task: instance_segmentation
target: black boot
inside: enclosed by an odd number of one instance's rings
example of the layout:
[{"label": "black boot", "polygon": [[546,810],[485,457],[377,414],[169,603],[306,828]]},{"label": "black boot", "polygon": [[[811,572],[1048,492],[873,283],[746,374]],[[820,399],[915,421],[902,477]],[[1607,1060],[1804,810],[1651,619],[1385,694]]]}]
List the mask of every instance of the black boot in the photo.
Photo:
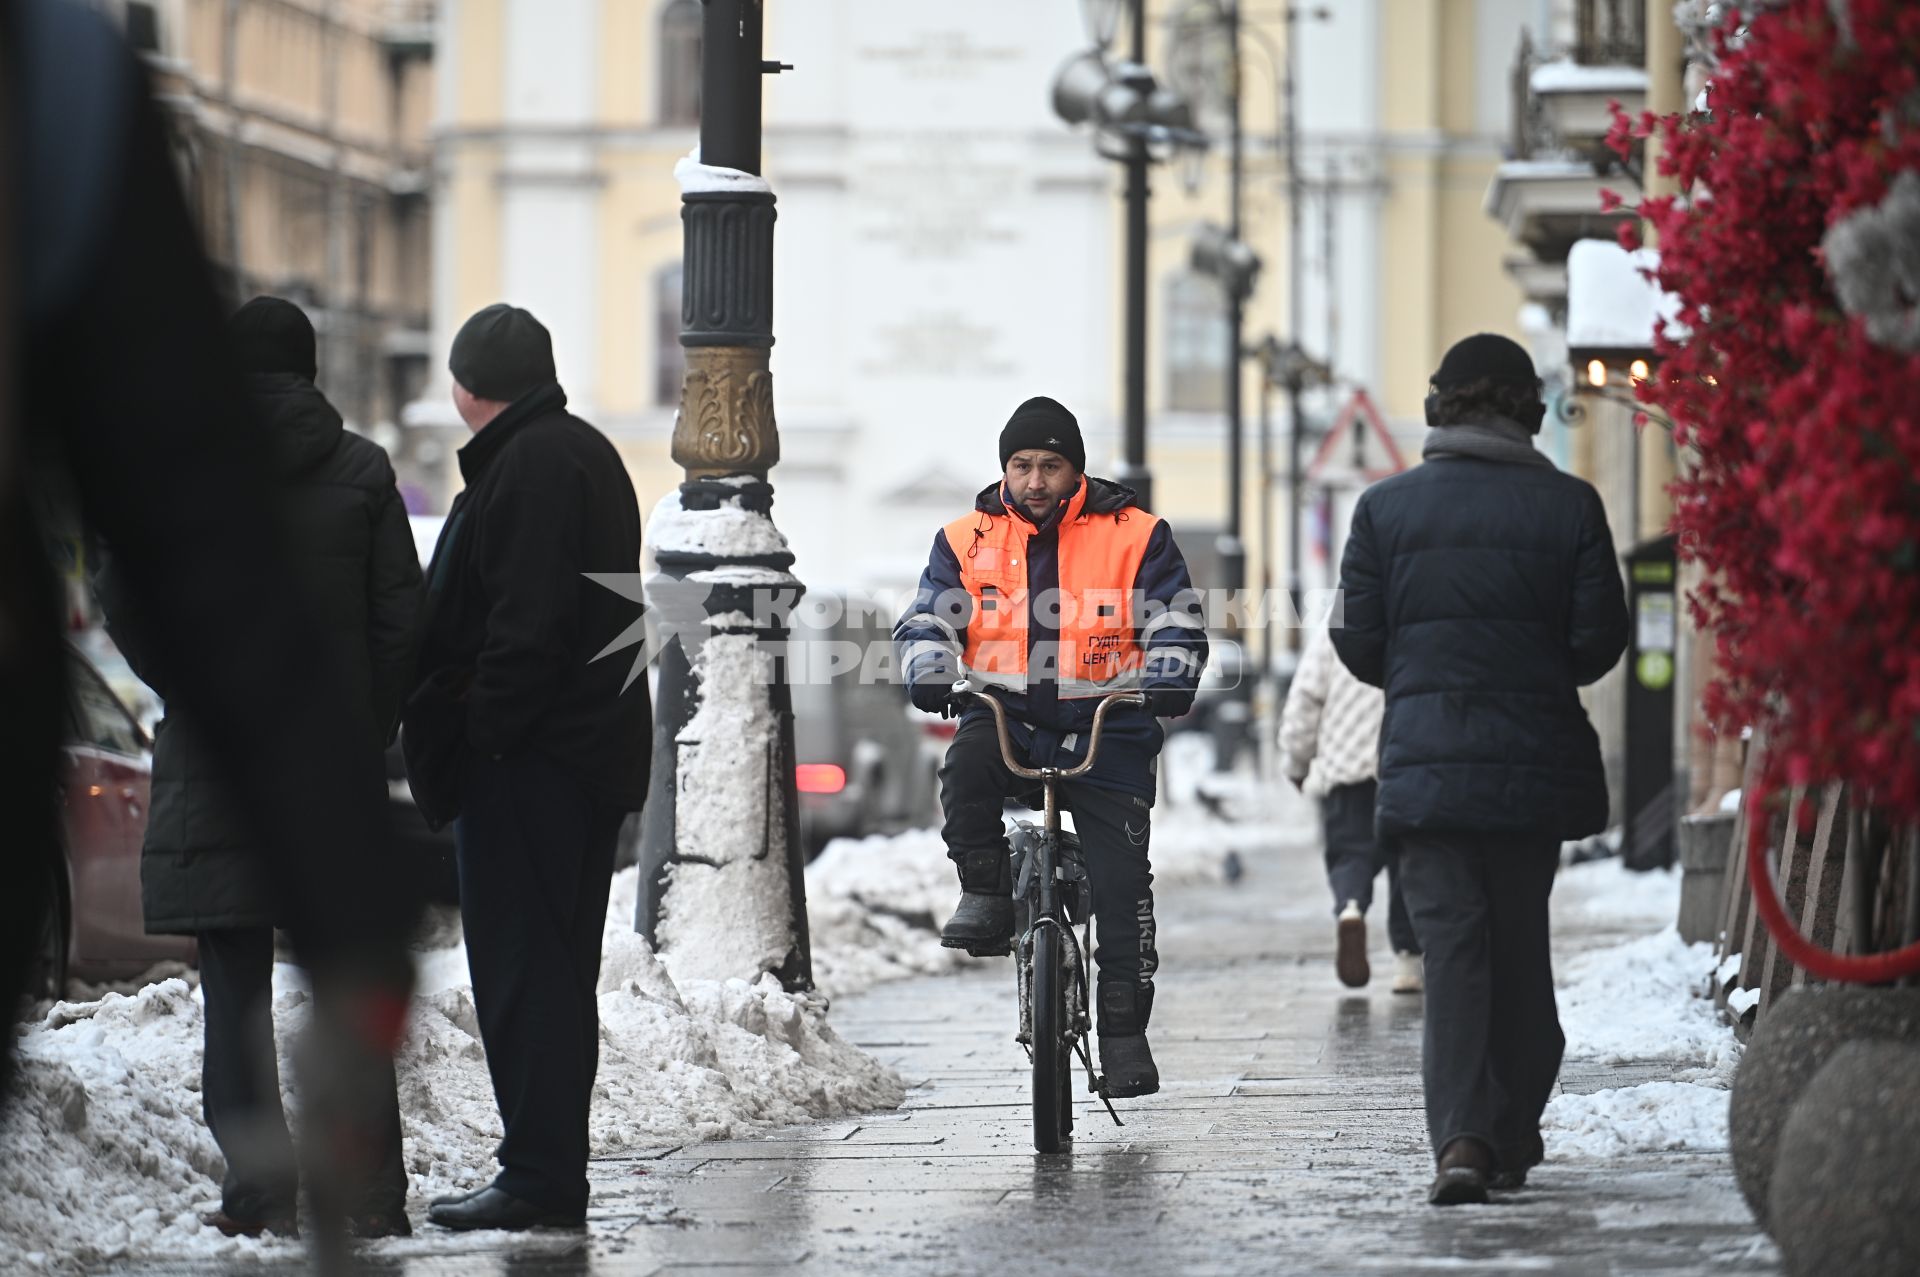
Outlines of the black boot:
[{"label": "black boot", "polygon": [[1145,1033],[1152,1002],[1152,988],[1142,990],[1130,983],[1103,982],[1098,985],[1098,1030],[1100,1059],[1108,1094],[1115,1098],[1131,1098],[1155,1094],[1159,1088],[1159,1076]]},{"label": "black boot", "polygon": [[963,894],[956,910],[940,933],[943,947],[966,950],[975,956],[1005,956],[1011,952],[1014,923],[1010,861],[1005,849],[972,850],[955,857],[960,874]]}]

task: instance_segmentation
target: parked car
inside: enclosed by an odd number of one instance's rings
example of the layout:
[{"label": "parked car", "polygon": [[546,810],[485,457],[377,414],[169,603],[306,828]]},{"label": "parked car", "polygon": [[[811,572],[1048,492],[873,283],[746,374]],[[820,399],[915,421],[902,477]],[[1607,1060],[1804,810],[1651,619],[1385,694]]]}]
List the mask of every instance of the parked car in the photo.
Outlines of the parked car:
[{"label": "parked car", "polygon": [[[820,611],[802,606],[793,615],[791,676],[802,841],[810,860],[833,838],[886,834],[940,823],[937,771],[955,724],[912,709],[903,685],[885,675],[892,670],[890,624],[867,611],[853,616],[831,603]],[[830,655],[854,656],[852,666],[841,670]],[[844,597],[815,591],[814,598],[844,603]],[[823,624],[818,617],[837,612],[838,619]]]},{"label": "parked car", "polygon": [[72,696],[59,793],[62,837],[54,903],[44,928],[36,995],[58,995],[71,977],[95,981],[129,978],[164,960],[196,961],[192,938],[148,935],[144,929],[140,883],[140,855],[147,822],[151,777],[151,739],[95,668],[77,652],[69,653],[69,674]]}]

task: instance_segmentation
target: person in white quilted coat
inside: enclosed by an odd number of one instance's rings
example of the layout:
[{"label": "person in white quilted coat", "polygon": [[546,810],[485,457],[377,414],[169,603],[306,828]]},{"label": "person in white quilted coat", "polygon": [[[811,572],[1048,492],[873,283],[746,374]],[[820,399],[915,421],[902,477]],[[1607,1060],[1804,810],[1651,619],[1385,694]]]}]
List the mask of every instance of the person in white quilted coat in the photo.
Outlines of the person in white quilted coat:
[{"label": "person in white quilted coat", "polygon": [[1284,770],[1291,781],[1321,805],[1326,864],[1336,912],[1336,972],[1349,987],[1363,987],[1370,979],[1366,918],[1378,873],[1385,867],[1389,882],[1388,934],[1396,954],[1394,992],[1415,993],[1422,989],[1420,949],[1398,888],[1397,856],[1375,836],[1374,822],[1379,742],[1384,702],[1382,690],[1360,682],[1342,664],[1325,629],[1311,634],[1288,693],[1281,720],[1280,739]]}]

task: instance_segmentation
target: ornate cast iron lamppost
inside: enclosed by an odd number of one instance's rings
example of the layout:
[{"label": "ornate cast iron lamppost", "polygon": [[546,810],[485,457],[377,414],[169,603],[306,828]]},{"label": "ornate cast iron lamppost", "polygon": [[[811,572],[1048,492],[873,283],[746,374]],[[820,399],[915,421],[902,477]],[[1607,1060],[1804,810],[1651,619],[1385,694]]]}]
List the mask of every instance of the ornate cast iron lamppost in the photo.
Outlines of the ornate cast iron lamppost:
[{"label": "ornate cast iron lamppost", "polygon": [[747,979],[773,971],[790,990],[812,987],[801,848],[798,829],[793,718],[783,656],[787,618],[801,591],[787,543],[772,522],[769,471],[780,458],[771,378],[774,194],[760,173],[762,74],[790,68],[762,61],[763,0],[704,0],[701,150],[675,167],[683,192],[684,262],[683,332],[688,364],[670,453],[688,477],[655,511],[647,535],[662,572],[648,586],[655,618],[675,637],[662,648],[652,778],[643,826],[637,927],[684,977]]}]

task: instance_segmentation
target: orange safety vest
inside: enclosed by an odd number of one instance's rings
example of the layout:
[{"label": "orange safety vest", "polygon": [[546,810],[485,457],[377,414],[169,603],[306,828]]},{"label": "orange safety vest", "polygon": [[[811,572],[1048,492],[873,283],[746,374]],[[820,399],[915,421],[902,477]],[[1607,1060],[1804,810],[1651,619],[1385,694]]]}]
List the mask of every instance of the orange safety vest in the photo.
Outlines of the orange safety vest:
[{"label": "orange safety vest", "polygon": [[948,523],[943,531],[960,567],[961,579],[973,602],[962,659],[968,671],[981,681],[1012,691],[1025,691],[1029,679],[1055,681],[1060,698],[1093,697],[1137,687],[1144,652],[1137,640],[1134,587],[1151,535],[1161,520],[1136,506],[1110,513],[1088,513],[1083,510],[1088,488],[1084,480],[1057,524],[1057,556],[1060,593],[1057,660],[1046,669],[1048,652],[1040,650],[1042,669],[1029,671],[1028,637],[1031,607],[1028,584],[1028,542],[1036,530],[1030,522],[1012,513],[994,515],[979,511]]}]

